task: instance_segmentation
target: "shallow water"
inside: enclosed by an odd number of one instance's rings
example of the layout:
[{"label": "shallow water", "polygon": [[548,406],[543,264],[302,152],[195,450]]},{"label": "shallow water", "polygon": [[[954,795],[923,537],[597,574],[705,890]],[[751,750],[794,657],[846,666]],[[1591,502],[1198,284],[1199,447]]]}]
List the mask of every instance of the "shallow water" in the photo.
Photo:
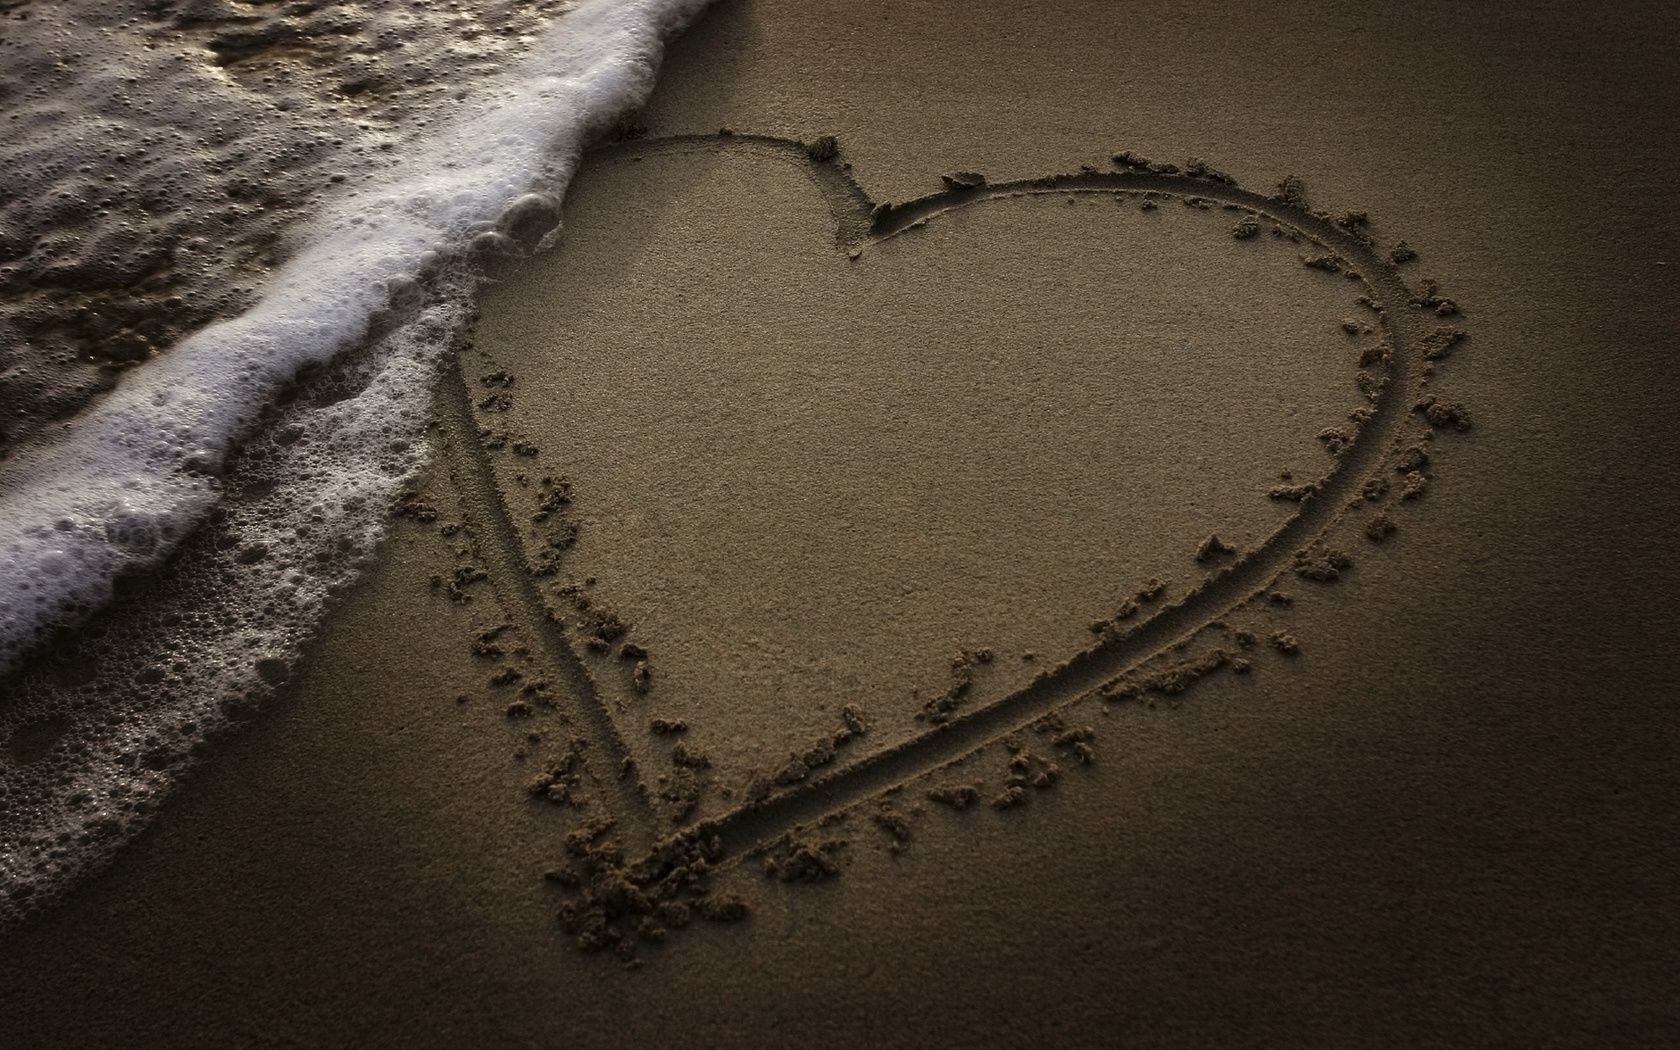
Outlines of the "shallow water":
[{"label": "shallow water", "polygon": [[51,422],[72,416],[134,364],[167,349],[188,333],[251,306],[267,276],[306,243],[299,226],[325,208],[352,198],[371,175],[387,170],[429,130],[495,87],[498,73],[525,54],[567,5],[554,0],[422,5],[375,0],[351,3],[73,2],[7,4],[0,39],[0,100],[7,124],[0,151],[0,388],[5,448],[14,449]]},{"label": "shallow water", "polygon": [[[561,195],[584,143],[647,95],[664,40],[701,7],[697,0],[636,0],[624,3],[29,3],[6,8],[0,93],[10,131],[0,157],[7,184],[0,224],[0,404],[7,457],[0,467],[0,675],[9,673],[0,707],[0,923],[34,908],[128,837],[214,732],[283,679],[333,591],[351,580],[377,544],[391,500],[423,464],[430,380],[470,304],[475,257],[523,253],[555,234]],[[123,608],[67,635],[117,596]]]}]

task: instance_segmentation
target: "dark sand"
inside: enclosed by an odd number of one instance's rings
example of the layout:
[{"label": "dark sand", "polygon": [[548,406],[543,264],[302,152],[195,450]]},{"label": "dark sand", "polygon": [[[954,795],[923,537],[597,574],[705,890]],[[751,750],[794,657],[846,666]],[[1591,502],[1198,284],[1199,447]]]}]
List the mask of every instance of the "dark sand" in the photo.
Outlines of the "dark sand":
[{"label": "dark sand", "polygon": [[[1012,6],[723,4],[677,45],[644,123],[654,136],[704,135],[678,150],[644,140],[601,153],[569,199],[567,242],[498,285],[440,412],[446,455],[385,560],[336,615],[297,683],[196,778],[116,866],[0,946],[0,1043],[541,1045],[685,1042],[948,1044],[1663,1045],[1680,1038],[1676,627],[1676,207],[1680,91],[1671,12],[1249,10],[1226,14]],[[1437,277],[1461,316],[1400,304],[1413,369],[1438,325],[1471,333],[1436,364],[1427,414],[1401,389],[1393,434],[1433,431],[1425,490],[1407,500],[1400,452],[1369,453],[1392,490],[1353,509],[1321,540],[1276,552],[1289,601],[1186,607],[1184,624],[1224,619],[1096,700],[1070,685],[1019,686],[1093,644],[1097,685],[1128,643],[1091,631],[1158,576],[1166,592],[1107,631],[1116,636],[1251,552],[1300,506],[1267,496],[1336,466],[1319,435],[1359,406],[1364,284],[1300,264],[1319,248],[1233,232],[1244,214],[1161,196],[1153,212],[1104,183],[969,205],[881,243],[833,215],[841,162],[875,201],[917,199],[960,170],[1002,181],[1099,168],[1119,149],[1178,163],[1198,155],[1263,194],[1291,172],[1331,217],[1368,208],[1379,252],[1403,237],[1422,257],[1368,276]],[[610,809],[632,850],[687,807],[723,816],[797,753],[820,775],[886,754],[823,795],[787,774],[780,811],[734,821],[709,900],[740,894],[749,917],[673,930],[626,969],[612,951],[585,955],[556,921],[566,832]],[[1066,712],[924,778],[939,739],[994,738],[961,716],[998,701],[1033,716]],[[838,136],[834,160],[715,137],[719,127],[794,140]],[[755,857],[757,837],[836,805],[844,818]],[[460,603],[445,593],[456,566],[488,571]],[[653,797],[611,774],[621,747]]]}]

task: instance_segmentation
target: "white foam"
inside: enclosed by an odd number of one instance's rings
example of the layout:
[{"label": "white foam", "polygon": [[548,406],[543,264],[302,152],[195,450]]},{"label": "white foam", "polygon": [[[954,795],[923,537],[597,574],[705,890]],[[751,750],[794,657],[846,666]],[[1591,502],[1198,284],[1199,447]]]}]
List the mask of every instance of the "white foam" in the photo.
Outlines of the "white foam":
[{"label": "white foam", "polygon": [[213,525],[203,526],[149,593],[125,604],[124,615],[78,648],[68,682],[51,674],[27,676],[0,711],[0,736],[10,754],[0,761],[0,928],[49,902],[78,876],[103,862],[138,829],[194,760],[207,737],[252,708],[284,673],[314,630],[331,593],[349,583],[378,548],[393,495],[422,468],[429,413],[426,396],[441,352],[449,346],[470,305],[465,285],[445,281],[431,304],[345,367],[335,368],[309,384],[240,454]]},{"label": "white foam", "polygon": [[[71,424],[57,442],[26,454],[0,472],[0,673],[12,668],[49,631],[107,603],[122,573],[157,564],[191,535],[195,539],[160,581],[157,600],[81,648],[87,679],[68,683],[39,672],[20,677],[0,712],[0,865],[0,926],[40,905],[130,837],[215,730],[288,667],[317,624],[328,596],[353,578],[380,540],[395,492],[421,468],[435,365],[470,309],[471,282],[451,260],[488,233],[528,241],[558,220],[557,203],[589,137],[649,92],[664,39],[703,7],[705,0],[595,0],[567,14],[467,119],[426,142],[317,223],[303,248],[264,288],[258,305],[240,317],[205,329],[130,374],[109,397]],[[349,362],[327,370],[283,409],[272,404],[306,366],[328,363],[351,346],[362,348]],[[370,325],[380,316],[404,318],[395,331],[369,346]],[[45,732],[41,754],[30,753],[30,739]],[[216,523],[193,533],[214,506]]]},{"label": "white foam", "polygon": [[702,7],[703,0],[597,0],[566,15],[495,98],[323,220],[313,242],[274,277],[256,308],[233,320],[212,326],[128,375],[120,387],[51,445],[8,466],[0,476],[0,668],[5,672],[49,627],[71,621],[107,601],[119,573],[154,562],[174,547],[215,498],[215,476],[232,447],[279,391],[305,365],[323,362],[365,337],[369,320],[422,271],[428,254],[492,229],[503,210],[536,185],[562,191],[587,137],[616,115],[640,102],[650,89],[663,37]]}]

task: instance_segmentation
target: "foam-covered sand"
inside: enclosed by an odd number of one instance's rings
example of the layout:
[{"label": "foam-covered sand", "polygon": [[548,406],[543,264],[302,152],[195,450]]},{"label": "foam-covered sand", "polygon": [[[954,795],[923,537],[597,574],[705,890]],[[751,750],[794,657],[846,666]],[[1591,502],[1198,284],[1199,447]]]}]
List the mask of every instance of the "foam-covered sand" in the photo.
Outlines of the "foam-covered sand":
[{"label": "foam-covered sand", "polygon": [[[435,466],[400,499],[393,542],[268,709],[241,729],[110,870],[0,944],[0,1042],[622,1043],[869,1040],[887,1045],[1667,1043],[1675,1037],[1674,832],[1673,571],[1655,539],[1672,530],[1678,439],[1668,410],[1676,260],[1656,217],[1677,170],[1672,19],[1540,13],[1225,13],[766,5],[720,6],[682,38],[636,136],[585,164],[556,253],[502,271],[414,426],[430,427]],[[13,765],[54,753],[46,733],[5,741]],[[651,849],[690,805],[718,823]],[[37,670],[71,681],[86,669],[70,654]],[[225,511],[254,526],[266,490]]]},{"label": "foam-covered sand", "polygon": [[[663,34],[686,13],[681,5],[647,4],[618,9],[596,4],[575,12],[550,31],[536,54],[515,65],[468,112],[449,114],[449,125],[421,138],[412,155],[330,206],[305,237],[306,245],[265,284],[259,302],[236,318],[208,327],[131,374],[113,394],[5,467],[5,561],[0,568],[7,609],[0,617],[0,670],[7,670],[40,634],[103,603],[116,575],[161,559],[203,512],[228,451],[301,368],[329,361],[341,350],[366,338],[375,315],[400,304],[403,292],[471,234],[492,240],[529,213],[554,209],[555,198],[524,200],[520,195],[536,188],[563,191],[581,143],[647,94]],[[517,202],[520,213],[498,224]]]},{"label": "foam-covered sand", "polygon": [[[120,578],[162,565],[222,500],[217,537],[181,577],[170,600],[119,621],[113,645],[107,627],[71,658],[78,672],[69,683],[40,674],[13,682],[3,718],[8,738],[43,738],[46,752],[6,774],[0,857],[0,923],[34,906],[123,841],[233,708],[250,704],[286,673],[333,590],[349,582],[378,539],[394,493],[421,465],[432,366],[452,345],[473,286],[464,255],[519,254],[552,232],[580,147],[648,92],[664,38],[694,13],[695,3],[580,6],[537,37],[534,49],[443,119],[415,119],[405,154],[327,205],[295,239],[301,245],[265,282],[250,309],[203,329],[129,372],[116,389],[0,465],[0,674],[9,672],[51,631],[72,627],[110,601]],[[285,394],[292,402],[263,432],[243,469],[224,484],[227,461]],[[369,342],[359,360],[295,397],[297,377]],[[242,143],[249,152],[289,144],[279,134]],[[9,371],[43,370],[24,347]],[[134,41],[104,42],[120,58],[139,50]]]}]

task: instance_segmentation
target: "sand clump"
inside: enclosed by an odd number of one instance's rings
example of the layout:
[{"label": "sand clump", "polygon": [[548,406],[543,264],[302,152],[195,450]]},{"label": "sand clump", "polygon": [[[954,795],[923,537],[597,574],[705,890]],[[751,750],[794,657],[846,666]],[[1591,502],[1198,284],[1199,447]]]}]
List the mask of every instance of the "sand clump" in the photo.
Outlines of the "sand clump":
[{"label": "sand clump", "polygon": [[1472,425],[1468,411],[1462,402],[1447,402],[1433,395],[1420,399],[1414,409],[1422,414],[1431,426],[1441,429],[1450,428],[1460,432],[1468,431]]},{"label": "sand clump", "polygon": [[575,612],[571,623],[577,630],[586,648],[597,654],[611,653],[630,631],[631,625],[618,614],[586,591],[585,586],[569,583],[558,588],[557,593],[569,600]]},{"label": "sand clump", "polygon": [[750,801],[759,801],[768,797],[779,788],[789,788],[804,782],[818,771],[832,764],[846,745],[869,732],[870,724],[862,709],[849,703],[841,711],[841,726],[802,749],[792,752],[780,766],[768,774],[756,770],[748,775],[743,795]]},{"label": "sand clump", "polygon": [[822,135],[806,144],[805,149],[807,155],[813,162],[824,163],[834,159],[838,155],[839,147],[837,138],[832,135]]},{"label": "sand clump", "polygon": [[506,652],[501,641],[503,634],[513,628],[512,623],[502,622],[481,630],[476,633],[471,644],[470,650],[474,656],[489,659],[504,656]]},{"label": "sand clump", "polygon": [[525,788],[530,796],[580,809],[588,804],[584,791],[586,776],[584,757],[589,742],[581,737],[572,737],[560,758],[532,777]]},{"label": "sand clump", "polygon": [[1122,600],[1115,613],[1107,619],[1094,621],[1089,626],[1090,633],[1100,635],[1112,634],[1120,630],[1122,624],[1136,617],[1143,607],[1158,600],[1166,591],[1167,583],[1153,576],[1141,586],[1131,595]]},{"label": "sand clump", "polygon": [[1055,711],[1036,720],[1030,727],[1033,732],[1049,738],[1051,747],[1064,756],[1082,765],[1092,764],[1095,759],[1094,742],[1097,736],[1095,727],[1090,725],[1068,726],[1064,712]]},{"label": "sand clump", "polygon": [[877,807],[870,813],[871,822],[888,837],[887,850],[889,854],[896,855],[906,851],[912,838],[913,819],[914,814],[897,809],[889,798],[883,798],[877,803]]},{"label": "sand clump", "polygon": [[1210,534],[1197,548],[1195,557],[1198,562],[1205,562],[1221,560],[1237,553],[1237,548],[1224,541],[1216,534]]},{"label": "sand clump", "polygon": [[1439,283],[1429,278],[1422,278],[1409,299],[1412,304],[1432,311],[1439,316],[1446,317],[1459,314],[1458,304],[1453,300],[1440,294]]},{"label": "sand clump", "polygon": [[1407,501],[1420,499],[1426,493],[1429,483],[1428,469],[1430,464],[1433,431],[1427,431],[1414,442],[1402,450],[1395,462],[1394,471],[1401,475],[1401,499]]},{"label": "sand clump", "polygon": [[819,882],[838,877],[842,870],[840,855],[849,844],[847,839],[832,837],[808,840],[790,831],[774,844],[767,852],[762,865],[765,876],[785,883],[798,882]]},{"label": "sand clump", "polygon": [[929,800],[959,811],[971,808],[979,801],[982,784],[969,784],[931,788],[925,794]]},{"label": "sand clump", "polygon": [[672,765],[697,770],[711,769],[711,760],[705,753],[685,743],[679,742],[672,749],[670,757]]},{"label": "sand clump", "polygon": [[1316,438],[1330,455],[1339,457],[1344,454],[1352,447],[1357,436],[1356,432],[1342,426],[1332,426],[1321,430]]},{"label": "sand clump", "polygon": [[657,798],[668,804],[668,818],[672,824],[679,824],[693,814],[700,804],[709,781],[710,759],[703,753],[679,744],[669,754],[670,772],[661,774],[655,781],[654,791]]},{"label": "sand clump", "polygon": [[1293,571],[1302,578],[1316,582],[1326,583],[1338,579],[1341,573],[1353,565],[1352,558],[1342,551],[1319,543],[1296,552],[1293,562]]},{"label": "sand clump", "polygon": [[[936,726],[948,721],[967,696],[975,681],[976,667],[991,664],[995,656],[992,649],[985,648],[974,650],[961,650],[950,660],[950,681],[944,691],[920,704],[914,719]],[[919,692],[913,691],[913,698],[919,699]]]},{"label": "sand clump", "polygon": [[1398,526],[1387,513],[1379,513],[1370,519],[1365,526],[1364,533],[1368,540],[1373,543],[1383,543],[1398,530]]},{"label": "sand clump", "polygon": [[1003,788],[989,802],[992,809],[1003,810],[1018,808],[1027,804],[1030,798],[1030,789],[1038,791],[1051,789],[1060,780],[1061,770],[1057,763],[1034,752],[1018,739],[1005,740],[1005,747],[1010,751]]},{"label": "sand clump", "polygon": [[713,894],[710,886],[715,864],[722,856],[721,842],[710,828],[696,828],[666,838],[638,861],[627,861],[621,844],[608,837],[616,825],[606,818],[592,821],[565,837],[566,863],[547,872],[545,878],[573,895],[557,909],[559,923],[581,949],[590,953],[610,949],[627,962],[635,958],[638,943],[661,943],[670,931],[684,929],[696,918],[717,922],[738,922],[749,915],[747,903],[738,896]]},{"label": "sand clump", "polygon": [[[1197,682],[1213,672],[1232,666],[1235,659],[1231,653],[1222,648],[1216,648],[1202,654],[1169,662],[1166,666],[1139,677],[1134,684],[1138,694],[1151,693],[1167,696],[1180,696]],[[1125,691],[1116,691],[1114,698],[1124,697]]]},{"label": "sand clump", "polygon": [[1425,336],[1420,343],[1420,350],[1424,358],[1429,361],[1437,361],[1449,355],[1457,345],[1468,337],[1468,333],[1464,328],[1457,326],[1439,326]]}]

